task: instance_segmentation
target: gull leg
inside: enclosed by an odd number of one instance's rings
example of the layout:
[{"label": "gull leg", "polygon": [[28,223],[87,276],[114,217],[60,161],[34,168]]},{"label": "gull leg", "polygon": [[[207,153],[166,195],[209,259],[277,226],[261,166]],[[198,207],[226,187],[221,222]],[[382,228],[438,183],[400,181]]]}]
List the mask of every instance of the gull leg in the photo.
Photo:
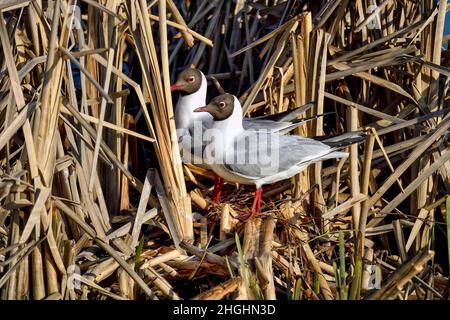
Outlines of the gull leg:
[{"label": "gull leg", "polygon": [[220,202],[220,198],[221,192],[224,182],[223,178],[222,178],[217,175],[215,175],[214,188],[213,195],[213,199],[214,203],[219,204]]},{"label": "gull leg", "polygon": [[244,213],[238,216],[237,219],[241,220],[243,222],[247,221],[247,220],[261,212],[261,202],[262,188],[256,188],[255,192],[255,196],[253,199],[252,211]]},{"label": "gull leg", "polygon": [[240,220],[244,222],[251,218],[259,213],[260,213],[261,203],[262,188],[256,188],[254,199],[251,211],[240,215],[240,216],[236,217]]},{"label": "gull leg", "polygon": [[252,216],[257,215],[260,211],[261,204],[261,200],[262,188],[257,188],[255,192],[255,196],[252,208],[251,215]]}]

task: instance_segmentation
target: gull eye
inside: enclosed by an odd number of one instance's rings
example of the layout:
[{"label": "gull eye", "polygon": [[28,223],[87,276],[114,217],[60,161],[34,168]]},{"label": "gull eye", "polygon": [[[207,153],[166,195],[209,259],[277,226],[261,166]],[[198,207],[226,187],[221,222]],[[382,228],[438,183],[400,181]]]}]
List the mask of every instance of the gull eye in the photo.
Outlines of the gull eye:
[{"label": "gull eye", "polygon": [[191,77],[190,77],[186,80],[190,83],[193,83],[195,79],[192,75]]},{"label": "gull eye", "polygon": [[219,105],[220,108],[224,108],[225,106],[225,102],[220,102]]}]

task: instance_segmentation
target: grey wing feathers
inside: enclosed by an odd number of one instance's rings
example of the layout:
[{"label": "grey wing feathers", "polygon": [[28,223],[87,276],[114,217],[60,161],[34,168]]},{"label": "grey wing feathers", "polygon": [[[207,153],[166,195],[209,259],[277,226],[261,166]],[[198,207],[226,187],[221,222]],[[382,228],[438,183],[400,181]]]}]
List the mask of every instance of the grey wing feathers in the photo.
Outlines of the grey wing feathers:
[{"label": "grey wing feathers", "polygon": [[311,102],[301,106],[293,109],[278,113],[274,114],[270,114],[257,117],[253,118],[256,119],[260,119],[276,121],[287,122],[295,120],[299,117],[298,116],[312,108],[312,107],[317,104],[315,102]]},{"label": "grey wing feathers", "polygon": [[319,118],[332,113],[326,113],[318,115],[302,119],[295,119],[288,121],[276,121],[267,119],[253,118],[244,118],[243,123],[244,129],[248,130],[263,131],[275,133],[284,134],[283,135],[300,126],[308,122]]},{"label": "grey wing feathers", "polygon": [[293,123],[289,122],[279,122],[271,120],[244,119],[243,122],[243,126],[245,130],[251,130],[260,131],[262,130],[275,133],[276,132],[292,129],[300,125],[300,124]]},{"label": "grey wing feathers", "polygon": [[346,153],[335,152],[334,149],[320,142],[310,139],[297,136],[284,136],[276,134],[256,133],[252,135],[243,137],[236,141],[234,159],[227,159],[226,164],[228,168],[237,173],[247,177],[260,178],[270,176],[289,169],[294,166],[306,166],[310,163],[326,159],[346,156]]},{"label": "grey wing feathers", "polygon": [[203,157],[204,150],[207,146],[207,142],[203,138],[204,133],[208,128],[206,124],[202,123],[201,126],[192,126],[187,129],[177,129],[178,137],[178,141],[180,145],[183,158],[185,162],[192,163],[194,159],[193,160],[193,156],[197,157],[197,161]]}]

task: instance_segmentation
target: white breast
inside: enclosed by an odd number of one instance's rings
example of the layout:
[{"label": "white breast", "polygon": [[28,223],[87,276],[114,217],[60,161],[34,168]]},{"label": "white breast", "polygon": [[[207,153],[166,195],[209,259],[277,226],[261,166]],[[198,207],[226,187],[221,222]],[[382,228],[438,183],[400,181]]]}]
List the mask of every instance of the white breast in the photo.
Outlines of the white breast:
[{"label": "white breast", "polygon": [[[194,127],[198,128],[209,127],[212,125],[213,117],[208,113],[203,112],[197,113],[193,110],[206,105],[207,82],[205,77],[202,72],[201,88],[198,91],[187,95],[181,96],[178,101],[174,116],[179,140],[181,141],[180,148],[183,154],[183,161],[199,165],[203,163],[202,152],[201,153],[202,148],[195,148],[196,153],[191,153],[192,150],[191,145],[192,141],[198,142],[202,141],[203,130],[194,130]],[[190,136],[190,132],[199,132],[200,137],[197,136],[193,137]],[[200,149],[200,153],[196,151]]]},{"label": "white breast", "polygon": [[194,112],[195,109],[206,105],[207,82],[205,77],[202,72],[202,78],[201,85],[199,90],[191,94],[181,96],[177,104],[176,110],[174,115],[177,129],[190,129],[193,125],[194,121],[203,121],[206,123],[212,123],[212,116],[208,113],[198,113]]}]

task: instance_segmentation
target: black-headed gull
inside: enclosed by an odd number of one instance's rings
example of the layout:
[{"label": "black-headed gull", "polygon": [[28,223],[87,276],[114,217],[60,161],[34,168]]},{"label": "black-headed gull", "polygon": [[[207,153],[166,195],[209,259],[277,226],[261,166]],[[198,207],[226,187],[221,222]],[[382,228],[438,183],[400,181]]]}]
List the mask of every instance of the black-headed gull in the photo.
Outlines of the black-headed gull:
[{"label": "black-headed gull", "polygon": [[[195,113],[193,110],[206,104],[207,87],[207,81],[205,76],[200,70],[192,68],[187,68],[178,75],[177,80],[171,87],[171,91],[179,91],[181,94],[176,107],[174,116],[181,148],[183,161],[188,163],[192,163],[206,168],[210,167],[203,161],[204,137],[205,132],[213,125],[213,117],[208,113]],[[304,112],[310,108],[315,103],[311,103],[302,107],[281,113],[271,118],[271,116],[255,118],[243,118],[243,127],[247,130],[262,130],[284,134],[299,126],[307,121],[311,120],[323,115],[300,120],[296,119],[299,114]],[[213,195],[214,202],[218,203],[223,182],[222,178],[216,177]]]},{"label": "black-headed gull", "polygon": [[[256,189],[251,215],[258,213],[260,209],[262,186],[290,178],[305,169],[311,164],[327,159],[347,157],[348,153],[339,151],[346,143],[340,140],[338,147],[330,146],[325,143],[296,135],[282,135],[266,131],[252,131],[244,129],[242,110],[239,100],[231,94],[224,94],[213,99],[208,105],[195,109],[195,113],[209,113],[213,118],[213,124],[211,128],[211,135],[203,157],[213,171],[227,181],[240,184],[255,185]],[[347,145],[357,142],[353,139]]]}]

